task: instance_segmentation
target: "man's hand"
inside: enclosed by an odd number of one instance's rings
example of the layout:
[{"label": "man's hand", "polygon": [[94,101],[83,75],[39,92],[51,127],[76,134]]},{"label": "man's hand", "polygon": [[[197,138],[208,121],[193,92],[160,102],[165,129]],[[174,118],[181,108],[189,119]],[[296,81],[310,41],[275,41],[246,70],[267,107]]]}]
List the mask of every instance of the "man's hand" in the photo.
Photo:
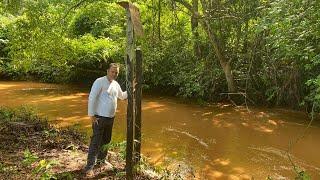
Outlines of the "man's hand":
[{"label": "man's hand", "polygon": [[92,123],[94,123],[98,124],[97,118],[94,116],[90,116],[90,120],[91,118]]},{"label": "man's hand", "polygon": [[136,88],[135,88],[137,84],[136,79],[134,77],[133,84],[133,93],[134,93]]}]

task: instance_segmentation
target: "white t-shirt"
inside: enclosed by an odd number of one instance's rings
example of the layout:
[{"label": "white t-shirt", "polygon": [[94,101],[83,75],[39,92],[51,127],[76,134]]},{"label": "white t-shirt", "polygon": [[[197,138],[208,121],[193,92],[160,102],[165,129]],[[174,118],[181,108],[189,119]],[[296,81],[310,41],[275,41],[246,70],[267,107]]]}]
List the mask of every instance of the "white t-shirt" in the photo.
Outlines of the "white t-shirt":
[{"label": "white t-shirt", "polygon": [[95,81],[92,86],[89,96],[88,105],[88,115],[91,116],[97,115],[105,117],[109,117],[111,118],[115,116],[115,112],[117,107],[117,100],[118,98],[123,100],[127,98],[127,91],[123,92],[120,86],[117,81],[114,80],[110,83],[106,76],[104,76],[95,80]]}]

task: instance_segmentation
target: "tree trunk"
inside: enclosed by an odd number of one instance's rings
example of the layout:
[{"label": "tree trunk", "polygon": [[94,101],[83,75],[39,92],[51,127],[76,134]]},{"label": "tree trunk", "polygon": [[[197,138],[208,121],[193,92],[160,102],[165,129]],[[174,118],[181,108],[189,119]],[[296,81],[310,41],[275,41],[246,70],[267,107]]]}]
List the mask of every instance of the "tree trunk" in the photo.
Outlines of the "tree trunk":
[{"label": "tree trunk", "polygon": [[230,92],[234,92],[236,91],[236,87],[234,81],[233,75],[232,74],[231,61],[226,59],[226,58],[222,52],[223,52],[222,47],[219,43],[218,39],[216,35],[212,30],[208,21],[209,15],[205,12],[208,12],[207,6],[207,2],[203,0],[201,0],[202,10],[204,13],[203,17],[199,18],[200,16],[198,12],[194,9],[194,7],[184,0],[175,0],[175,1],[180,3],[185,7],[191,12],[193,16],[197,17],[200,23],[203,27],[207,35],[209,40],[213,47],[215,54],[218,59],[221,66],[225,74],[226,79],[229,93]]},{"label": "tree trunk", "polygon": [[233,76],[232,74],[231,61],[227,61],[227,60],[223,54],[222,55],[221,47],[218,42],[215,35],[211,30],[210,26],[208,22],[204,20],[205,21],[200,21],[203,23],[201,23],[205,30],[214,49],[216,55],[223,70],[225,74],[225,76],[227,83],[228,88],[228,92],[236,92],[236,89]]},{"label": "tree trunk", "polygon": [[158,38],[160,42],[161,40],[161,0],[158,0]]},{"label": "tree trunk", "polygon": [[[192,14],[191,19],[191,28],[193,36],[193,46],[194,54],[198,59],[201,58],[201,50],[199,44],[199,34],[197,29],[198,27],[198,18],[196,14]],[[198,12],[198,0],[192,0],[193,7],[196,12],[197,14]]]},{"label": "tree trunk", "polygon": [[229,92],[235,92],[236,90],[234,80],[232,73],[230,62],[225,63],[221,64],[222,67],[225,74],[225,77],[227,81],[228,91]]},{"label": "tree trunk", "polygon": [[154,0],[152,0],[152,46],[154,49],[155,45],[155,28],[156,24],[155,26],[156,17],[156,13]]}]

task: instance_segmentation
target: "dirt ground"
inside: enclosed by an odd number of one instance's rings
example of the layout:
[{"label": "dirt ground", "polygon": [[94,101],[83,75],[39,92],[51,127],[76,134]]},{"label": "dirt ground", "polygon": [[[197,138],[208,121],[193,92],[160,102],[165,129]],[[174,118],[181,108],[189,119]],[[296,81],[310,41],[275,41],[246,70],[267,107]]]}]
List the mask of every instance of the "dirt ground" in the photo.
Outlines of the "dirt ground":
[{"label": "dirt ground", "polygon": [[[91,177],[86,177],[82,172],[86,162],[88,146],[84,142],[84,136],[72,129],[65,129],[63,130],[57,129],[51,126],[46,122],[37,118],[39,117],[28,116],[28,120],[24,120],[17,116],[11,116],[15,118],[9,120],[3,116],[3,112],[1,112],[0,117],[0,179],[125,179],[125,163],[118,153],[108,151],[108,162],[112,163],[112,167],[104,165],[94,167],[94,175]],[[157,177],[141,172],[135,175],[135,179],[158,179]]]}]

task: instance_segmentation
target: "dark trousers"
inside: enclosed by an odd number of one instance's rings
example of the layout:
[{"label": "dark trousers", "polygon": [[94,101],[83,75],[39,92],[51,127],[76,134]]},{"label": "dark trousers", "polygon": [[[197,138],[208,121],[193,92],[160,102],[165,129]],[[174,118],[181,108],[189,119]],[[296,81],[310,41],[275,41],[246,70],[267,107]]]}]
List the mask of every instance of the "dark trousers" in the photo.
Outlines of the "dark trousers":
[{"label": "dark trousers", "polygon": [[112,130],[114,118],[115,117],[111,118],[99,116],[96,115],[97,122],[92,124],[93,131],[93,135],[91,137],[91,141],[90,143],[88,155],[86,169],[88,170],[93,168],[97,161],[98,162],[104,162],[106,158],[108,151],[107,147],[104,150],[103,146],[109,143],[110,143],[112,135]]}]

